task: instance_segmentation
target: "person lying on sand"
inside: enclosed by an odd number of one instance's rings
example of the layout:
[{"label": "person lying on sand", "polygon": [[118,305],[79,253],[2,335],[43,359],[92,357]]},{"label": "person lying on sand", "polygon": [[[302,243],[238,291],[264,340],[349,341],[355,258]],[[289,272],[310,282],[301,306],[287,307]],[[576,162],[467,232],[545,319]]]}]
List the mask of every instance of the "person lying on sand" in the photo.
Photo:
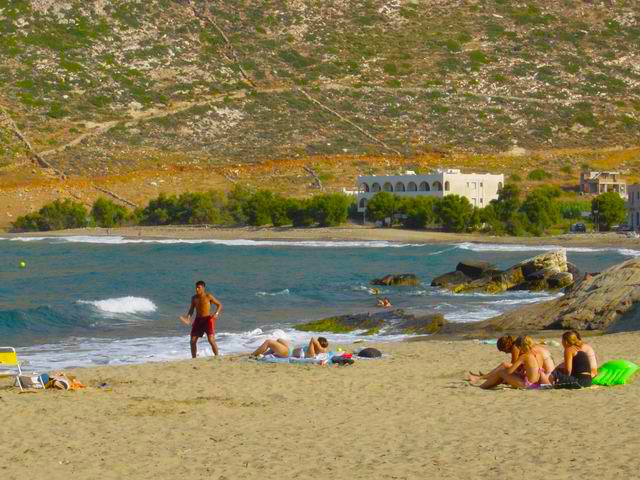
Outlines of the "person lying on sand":
[{"label": "person lying on sand", "polygon": [[588,387],[592,385],[592,378],[597,375],[597,362],[595,352],[591,346],[583,342],[578,332],[574,330],[563,333],[562,344],[564,348],[564,362],[555,369],[551,376],[551,380],[556,386],[575,387]]},{"label": "person lying on sand", "polygon": [[[473,382],[486,379],[495,374],[496,371],[509,369],[518,359],[520,355],[520,351],[515,342],[516,339],[510,335],[506,335],[499,338],[496,344],[498,350],[511,355],[511,362],[505,361],[500,364],[490,372],[486,374],[479,373],[477,374],[470,373],[468,377],[469,381]],[[547,348],[534,342],[533,350],[541,361],[546,374],[551,374],[554,370],[555,366],[551,354]]]},{"label": "person lying on sand", "polygon": [[298,358],[315,358],[317,354],[323,353],[327,353],[329,343],[327,339],[323,337],[313,338],[312,336],[307,347],[298,347],[293,349],[291,356]]},{"label": "person lying on sand", "polygon": [[263,355],[267,355],[271,354],[277,357],[282,358],[286,358],[290,356],[290,351],[289,340],[282,338],[275,339],[277,340],[269,339],[265,340],[260,347],[259,347],[249,356],[256,357]]},{"label": "person lying on sand", "polygon": [[[546,384],[550,384],[549,375],[544,372],[543,363],[544,362],[542,353],[534,351],[535,341],[529,336],[526,336],[517,338],[514,344],[519,350],[519,357],[508,369],[498,369],[488,375],[484,383],[479,386],[484,389],[493,388],[498,385],[504,383],[516,388],[534,389]],[[518,371],[522,367],[523,371],[523,375],[519,374]]]}]

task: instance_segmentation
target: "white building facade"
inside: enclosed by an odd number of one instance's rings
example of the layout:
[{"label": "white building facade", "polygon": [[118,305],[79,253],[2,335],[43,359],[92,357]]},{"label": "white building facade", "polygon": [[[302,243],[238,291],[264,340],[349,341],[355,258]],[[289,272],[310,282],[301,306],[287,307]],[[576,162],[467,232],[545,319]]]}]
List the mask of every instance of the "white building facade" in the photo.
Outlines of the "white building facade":
[{"label": "white building facade", "polygon": [[504,184],[504,174],[494,174],[462,173],[457,169],[440,170],[426,175],[417,175],[412,172],[402,175],[372,176],[359,176],[357,180],[358,192],[357,199],[359,212],[365,212],[368,201],[377,193],[383,191],[392,193],[400,197],[432,196],[440,198],[453,194],[466,197],[472,206],[482,208],[489,204],[491,200],[498,198],[498,194]]},{"label": "white building facade", "polygon": [[640,230],[640,184],[632,184],[634,185],[629,185],[627,190],[628,196],[626,204],[627,211],[628,217],[628,225],[635,231]]}]

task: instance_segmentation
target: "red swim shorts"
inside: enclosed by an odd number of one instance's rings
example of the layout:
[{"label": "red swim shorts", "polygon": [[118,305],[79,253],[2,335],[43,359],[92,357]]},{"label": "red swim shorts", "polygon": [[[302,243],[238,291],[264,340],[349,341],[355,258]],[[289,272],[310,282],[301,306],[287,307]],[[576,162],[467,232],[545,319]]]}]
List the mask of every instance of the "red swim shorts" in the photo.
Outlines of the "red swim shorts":
[{"label": "red swim shorts", "polygon": [[192,327],[191,334],[192,337],[202,337],[205,333],[208,335],[215,335],[215,317],[212,315],[208,315],[210,316],[198,317],[194,320]]}]

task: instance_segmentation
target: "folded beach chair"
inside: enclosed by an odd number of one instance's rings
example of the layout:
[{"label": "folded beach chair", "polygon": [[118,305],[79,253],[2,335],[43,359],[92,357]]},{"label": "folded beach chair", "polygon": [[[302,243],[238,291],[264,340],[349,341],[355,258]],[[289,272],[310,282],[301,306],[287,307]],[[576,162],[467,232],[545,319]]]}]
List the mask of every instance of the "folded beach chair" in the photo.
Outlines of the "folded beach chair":
[{"label": "folded beach chair", "polygon": [[[7,376],[14,377],[21,391],[24,391],[22,384],[23,382],[21,378],[23,374],[18,360],[16,350],[12,347],[0,347],[0,377]],[[30,385],[36,384],[38,388],[45,388],[45,387],[42,377],[38,375],[33,376],[28,374],[28,378]]]}]

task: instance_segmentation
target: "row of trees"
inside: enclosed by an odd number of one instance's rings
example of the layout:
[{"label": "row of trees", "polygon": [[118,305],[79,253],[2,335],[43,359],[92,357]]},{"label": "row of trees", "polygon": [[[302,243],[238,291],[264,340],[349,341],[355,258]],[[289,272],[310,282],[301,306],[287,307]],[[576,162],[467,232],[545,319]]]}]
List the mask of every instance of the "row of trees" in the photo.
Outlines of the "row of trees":
[{"label": "row of trees", "polygon": [[[507,234],[519,236],[528,235],[539,236],[562,219],[581,218],[583,205],[579,202],[562,202],[558,200],[562,192],[558,187],[544,186],[531,192],[523,199],[519,187],[514,184],[508,184],[499,192],[499,197],[484,208],[473,207],[466,197],[451,195],[440,198],[426,196],[412,197],[399,197],[387,192],[379,192],[367,203],[367,217],[373,221],[385,221],[390,219],[392,224],[398,222],[408,228],[420,229],[430,226],[441,226],[445,231],[457,232],[481,230],[500,235]],[[616,192],[608,192],[600,195],[591,201],[592,216],[597,219],[601,230],[609,230],[613,224],[624,222],[626,215],[624,201]]]},{"label": "row of trees", "polygon": [[256,226],[267,225],[320,226],[324,227],[335,226],[346,222],[348,213],[355,212],[355,205],[350,198],[342,194],[321,194],[308,199],[299,199],[287,198],[266,190],[253,192],[239,186],[227,195],[212,191],[204,193],[184,193],[178,196],[162,194],[149,202],[146,207],[132,211],[105,198],[98,198],[89,211],[83,204],[67,199],[62,201],[58,200],[44,206],[37,212],[18,218],[13,224],[14,231],[44,231],[95,226],[109,228],[126,225],[215,224],[222,225],[247,225]]},{"label": "row of trees", "polygon": [[[91,225],[109,228],[124,225],[212,224],[225,225],[277,226],[292,225],[297,227],[320,226],[325,227],[336,226],[358,216],[355,201],[342,194],[321,194],[308,199],[287,198],[267,190],[253,191],[239,187],[225,195],[219,192],[189,193],[168,196],[163,194],[150,201],[146,207],[131,211],[105,198],[96,199],[90,211],[82,204],[69,200],[55,201],[42,207],[39,211],[19,218],[13,224],[15,231],[43,231],[85,227]],[[499,197],[484,208],[474,208],[465,197],[450,195],[440,198],[427,196],[399,197],[387,192],[379,192],[367,204],[367,219],[373,221],[390,221],[414,229],[438,227],[451,232],[481,230],[500,235],[540,235],[563,218],[580,218],[584,205],[578,202],[559,202],[560,188],[546,186],[536,189],[523,198],[518,185],[508,184],[499,192]],[[601,230],[607,230],[614,224],[624,222],[626,215],[624,202],[615,191],[597,196],[590,204]]]}]

